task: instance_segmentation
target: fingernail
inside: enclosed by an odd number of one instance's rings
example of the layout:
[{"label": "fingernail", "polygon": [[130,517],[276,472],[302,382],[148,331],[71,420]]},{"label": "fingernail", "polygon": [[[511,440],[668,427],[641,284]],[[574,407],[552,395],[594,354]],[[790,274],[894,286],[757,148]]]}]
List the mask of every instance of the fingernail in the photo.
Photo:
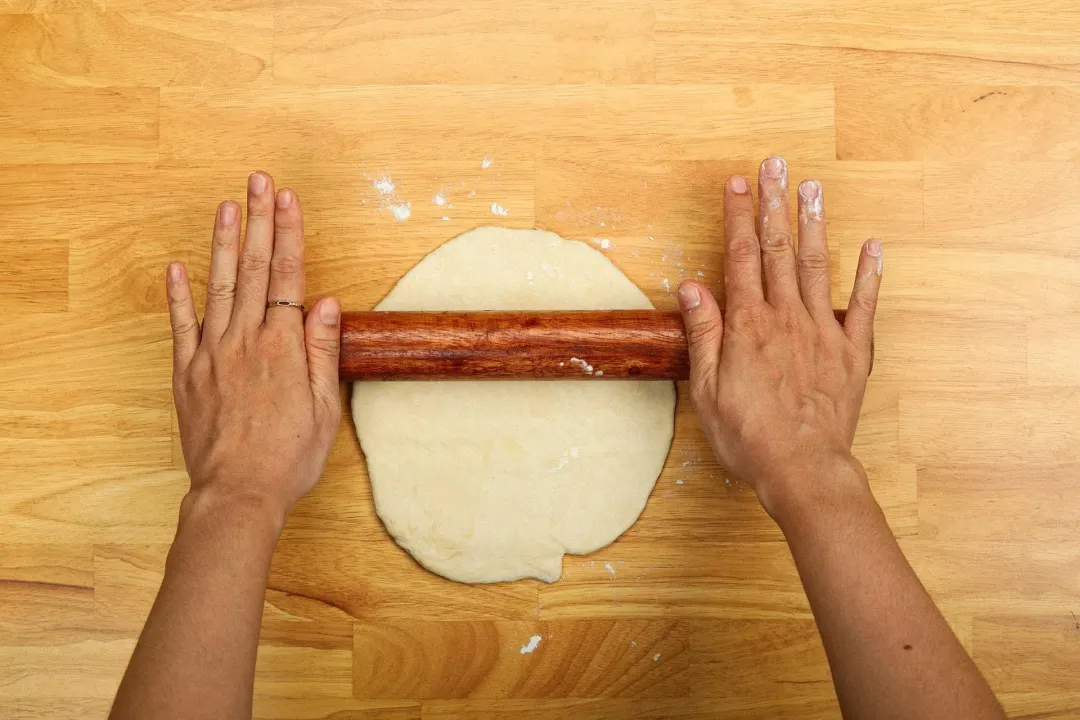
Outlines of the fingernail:
[{"label": "fingernail", "polygon": [[701,302],[701,298],[699,290],[692,284],[682,284],[678,290],[678,300],[681,307],[684,311],[689,311],[698,307]]},{"label": "fingernail", "polygon": [[340,308],[337,302],[331,299],[323,302],[320,306],[319,315],[321,321],[324,325],[331,326],[336,326],[338,322],[340,314]]},{"label": "fingernail", "polygon": [[267,181],[265,176],[260,172],[253,172],[249,178],[249,190],[255,194],[262,194],[267,188]]},{"label": "fingernail", "polygon": [[170,283],[175,284],[179,284],[183,279],[183,268],[181,264],[176,262],[173,262],[168,265],[167,273]]},{"label": "fingernail", "polygon": [[285,208],[291,206],[294,196],[293,192],[288,189],[283,189],[277,193],[277,206]]},{"label": "fingernail", "polygon": [[876,258],[875,274],[879,277],[883,274],[883,247],[881,241],[873,238],[866,241],[866,249],[868,254],[872,257]]},{"label": "fingernail", "polygon": [[800,207],[800,220],[805,223],[811,221],[821,221],[824,215],[822,190],[820,183],[815,180],[805,180],[799,185]]},{"label": "fingernail", "polygon": [[815,180],[804,180],[799,186],[799,193],[802,198],[807,201],[813,201],[820,197],[821,191],[821,187],[819,182]]},{"label": "fingernail", "polygon": [[219,215],[220,223],[224,226],[230,226],[234,224],[236,220],[236,206],[229,202],[224,202],[219,209]]},{"label": "fingernail", "polygon": [[764,175],[772,179],[783,180],[786,175],[786,164],[783,159],[775,156],[770,156],[764,160],[761,166]]},{"label": "fingernail", "polygon": [[748,190],[748,185],[746,179],[739,175],[735,175],[730,180],[730,187],[732,191],[737,194],[745,194]]}]

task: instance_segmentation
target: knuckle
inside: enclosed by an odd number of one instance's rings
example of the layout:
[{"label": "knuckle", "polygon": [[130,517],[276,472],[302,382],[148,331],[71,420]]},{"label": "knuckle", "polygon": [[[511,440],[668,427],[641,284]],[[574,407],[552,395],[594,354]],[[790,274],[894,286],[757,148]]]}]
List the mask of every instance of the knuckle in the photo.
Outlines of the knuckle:
[{"label": "knuckle", "polygon": [[215,232],[213,238],[212,250],[230,252],[236,249],[239,241],[239,237],[229,232]]},{"label": "knuckle", "polygon": [[866,314],[871,315],[876,311],[876,298],[869,294],[857,293],[852,295],[850,302],[851,305]]},{"label": "knuckle", "polygon": [[821,250],[801,249],[798,258],[799,268],[806,273],[820,273],[828,271],[829,263],[828,255]]},{"label": "knuckle", "polygon": [[759,252],[758,244],[754,238],[743,235],[732,238],[729,244],[726,252],[727,260],[737,263],[745,263],[754,261],[758,258]]},{"label": "knuckle", "polygon": [[303,263],[302,259],[295,255],[280,255],[273,258],[271,262],[271,268],[273,273],[283,275],[292,276],[297,275],[303,271]]},{"label": "knuckle", "polygon": [[198,328],[198,323],[191,319],[178,319],[173,322],[174,337],[183,337],[195,332]]},{"label": "knuckle", "polygon": [[209,299],[219,300],[224,299],[232,299],[235,295],[237,285],[235,281],[212,281],[208,284],[206,292]]},{"label": "knuckle", "polygon": [[248,204],[248,216],[249,220],[256,218],[263,219],[268,218],[273,216],[275,210],[275,206],[272,194],[267,193],[271,199],[267,200],[261,198],[257,199],[252,199]]},{"label": "knuckle", "polygon": [[314,353],[325,356],[337,356],[339,349],[339,341],[337,337],[309,337],[307,341],[308,346]]},{"label": "knuckle", "polygon": [[239,262],[239,267],[242,272],[250,274],[261,274],[266,272],[269,268],[270,262],[266,257],[252,253],[243,253]]},{"label": "knuckle", "polygon": [[705,340],[710,339],[719,333],[722,326],[720,316],[710,316],[699,320],[686,328],[686,333],[688,341],[691,345],[695,345]]},{"label": "knuckle", "polygon": [[763,250],[766,252],[785,252],[790,251],[792,244],[792,234],[788,231],[783,229],[770,227],[763,232]]}]

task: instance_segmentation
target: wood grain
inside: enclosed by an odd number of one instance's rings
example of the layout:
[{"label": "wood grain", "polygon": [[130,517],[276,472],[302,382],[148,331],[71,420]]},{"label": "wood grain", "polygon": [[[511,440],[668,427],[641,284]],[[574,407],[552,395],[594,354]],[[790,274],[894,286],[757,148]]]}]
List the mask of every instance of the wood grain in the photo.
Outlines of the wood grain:
[{"label": "wood grain", "polygon": [[[104,717],[161,577],[186,481],[171,397],[170,345],[163,282],[166,261],[185,261],[203,303],[214,208],[223,199],[243,200],[246,175],[258,167],[297,191],[305,208],[308,298],[334,294],[348,310],[369,310],[425,253],[478,224],[545,228],[598,247],[664,311],[674,311],[677,282],[695,277],[723,297],[723,181],[732,173],[752,174],[768,152],[787,156],[792,182],[817,177],[826,189],[833,307],[846,307],[860,245],[870,236],[883,239],[886,262],[875,335],[877,356],[854,445],[895,536],[1013,716],[1065,719],[1080,716],[1075,598],[1080,594],[1079,486],[1080,198],[1080,9],[1051,0],[975,0],[954,4],[893,0],[793,0],[782,5],[701,0],[548,1],[342,0],[10,0],[0,7],[0,480],[0,717],[18,719]],[[812,617],[782,536],[744,483],[713,460],[681,381],[671,454],[640,520],[617,543],[590,556],[565,558],[563,580],[465,587],[422,571],[387,535],[374,509],[363,457],[346,410],[323,480],[289,519],[269,578],[254,716],[271,720],[502,718],[839,718]],[[408,203],[410,219],[397,222],[388,206]],[[519,651],[534,633],[543,638],[532,654]],[[373,187],[382,178],[395,183],[389,196]]]}]

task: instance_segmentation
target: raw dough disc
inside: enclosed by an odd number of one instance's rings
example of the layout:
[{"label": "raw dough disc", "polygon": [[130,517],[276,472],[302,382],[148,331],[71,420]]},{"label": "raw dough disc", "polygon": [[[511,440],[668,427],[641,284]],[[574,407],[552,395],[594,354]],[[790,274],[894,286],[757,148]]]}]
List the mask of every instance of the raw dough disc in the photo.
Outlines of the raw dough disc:
[{"label": "raw dough disc", "polygon": [[[366,457],[377,512],[392,536],[424,567],[447,578],[472,584],[535,577],[549,583],[559,578],[563,553],[587,554],[611,543],[637,520],[664,464],[673,434],[675,391],[671,381],[448,381],[444,382],[360,382],[353,385],[352,408],[358,436]],[[646,296],[596,249],[549,232],[485,227],[472,230],[446,243],[416,264],[376,308],[380,310],[502,310],[651,309]]]}]

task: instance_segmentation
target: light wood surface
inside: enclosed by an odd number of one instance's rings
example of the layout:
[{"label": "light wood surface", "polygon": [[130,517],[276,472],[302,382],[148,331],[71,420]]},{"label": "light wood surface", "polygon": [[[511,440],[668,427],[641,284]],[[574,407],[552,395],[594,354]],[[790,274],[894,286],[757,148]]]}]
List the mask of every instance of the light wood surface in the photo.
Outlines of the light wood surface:
[{"label": "light wood surface", "polygon": [[[679,278],[698,277],[721,289],[721,182],[731,172],[753,173],[766,153],[787,156],[793,180],[818,177],[826,189],[835,305],[844,305],[861,241],[878,235],[886,246],[875,365],[855,446],[897,536],[920,576],[1015,717],[1080,718],[1080,131],[1080,9],[1050,0],[713,2],[706,0],[460,1],[4,0],[0,8],[0,718],[90,718],[104,715],[159,582],[185,480],[170,396],[170,347],[162,277],[168,259],[186,260],[203,293],[214,207],[224,197],[242,198],[246,175],[260,167],[299,192],[307,215],[310,299],[333,292],[351,309],[369,309],[425,252],[481,223],[545,228],[575,239],[610,239],[606,254],[666,310]],[[374,513],[361,453],[346,417],[322,482],[291,517],[273,564],[257,673],[257,718],[836,718],[838,711],[820,641],[782,537],[745,487],[714,464],[681,387],[675,440],[665,471],[640,521],[615,544],[589,557],[567,557],[561,582],[467,587],[425,573],[391,542]],[[411,203],[408,221],[395,221],[390,203]],[[372,187],[383,176],[396,183],[392,198]],[[531,655],[519,652],[534,633],[543,639]]]}]

